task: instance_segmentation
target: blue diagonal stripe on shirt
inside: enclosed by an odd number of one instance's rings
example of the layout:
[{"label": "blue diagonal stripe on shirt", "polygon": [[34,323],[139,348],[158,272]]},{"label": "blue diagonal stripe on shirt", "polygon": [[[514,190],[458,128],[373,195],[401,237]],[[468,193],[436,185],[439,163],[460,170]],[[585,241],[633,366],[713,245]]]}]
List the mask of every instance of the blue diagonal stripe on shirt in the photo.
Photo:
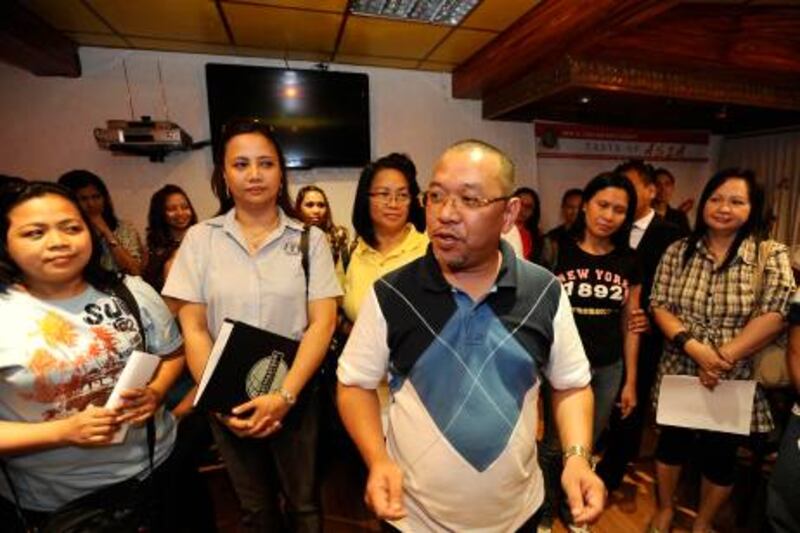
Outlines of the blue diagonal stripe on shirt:
[{"label": "blue diagonal stripe on shirt", "polygon": [[439,339],[433,342],[417,361],[408,377],[432,418],[452,446],[478,471],[483,471],[490,466],[506,447],[518,420],[525,395],[537,380],[533,358],[508,331],[487,305],[474,306],[464,294],[457,294],[458,309],[439,333]]}]

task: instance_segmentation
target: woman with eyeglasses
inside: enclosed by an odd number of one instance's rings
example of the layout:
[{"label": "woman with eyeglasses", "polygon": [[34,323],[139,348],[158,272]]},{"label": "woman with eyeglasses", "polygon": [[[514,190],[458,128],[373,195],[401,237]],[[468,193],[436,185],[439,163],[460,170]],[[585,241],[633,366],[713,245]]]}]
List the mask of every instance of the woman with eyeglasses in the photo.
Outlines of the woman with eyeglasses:
[{"label": "woman with eyeglasses", "polygon": [[[623,418],[629,416],[637,404],[636,384],[639,335],[626,327],[632,311],[640,307],[641,273],[637,259],[627,243],[636,211],[636,192],[631,182],[622,174],[610,172],[597,175],[584,188],[581,208],[575,222],[560,247],[558,261],[553,270],[561,282],[569,298],[576,325],[591,366],[591,386],[594,398],[593,445],[606,426],[618,396]],[[544,521],[552,522],[557,508],[562,518],[568,525],[572,520],[561,490],[561,448],[554,428],[549,389],[543,392],[544,403],[545,433],[540,455],[540,462],[546,477],[546,501],[543,507]]]},{"label": "woman with eyeglasses", "polygon": [[213,343],[227,317],[299,341],[299,347],[279,389],[254,398],[212,418],[212,430],[242,508],[242,530],[258,532],[322,531],[316,461],[318,428],[317,371],[327,351],[336,321],[336,298],[341,294],[327,240],[318,227],[308,229],[308,278],[304,269],[301,242],[305,226],[295,218],[289,194],[284,156],[268,125],[257,120],[236,120],[224,127],[212,179],[212,188],[220,203],[219,216],[191,226],[182,242],[162,293],[173,301],[184,333],[188,365],[196,381],[200,380]]},{"label": "woman with eyeglasses", "polygon": [[405,154],[391,153],[366,166],[363,170],[358,183],[353,210],[352,222],[357,234],[357,244],[353,250],[345,278],[343,307],[348,320],[355,321],[363,298],[374,282],[385,274],[423,255],[428,245],[428,237],[424,234],[425,224],[425,214],[419,199],[420,189],[416,179],[416,166]]},{"label": "woman with eyeglasses", "polygon": [[333,257],[334,263],[338,265],[341,260],[342,266],[345,269],[349,261],[349,238],[347,228],[334,224],[330,206],[325,192],[320,188],[314,185],[306,185],[299,190],[296,197],[295,210],[305,224],[319,227],[327,235]]}]

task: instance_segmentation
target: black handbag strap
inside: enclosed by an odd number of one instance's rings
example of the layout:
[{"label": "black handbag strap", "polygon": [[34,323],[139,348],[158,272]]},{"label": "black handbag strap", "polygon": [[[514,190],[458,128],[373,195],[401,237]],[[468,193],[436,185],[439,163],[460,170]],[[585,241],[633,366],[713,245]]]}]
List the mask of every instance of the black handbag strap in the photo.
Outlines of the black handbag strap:
[{"label": "black handbag strap", "polygon": [[310,228],[308,225],[304,225],[300,238],[300,242],[299,244],[301,255],[301,264],[304,272],[305,280],[305,284],[306,300],[308,300],[310,279],[309,260],[309,238]]}]

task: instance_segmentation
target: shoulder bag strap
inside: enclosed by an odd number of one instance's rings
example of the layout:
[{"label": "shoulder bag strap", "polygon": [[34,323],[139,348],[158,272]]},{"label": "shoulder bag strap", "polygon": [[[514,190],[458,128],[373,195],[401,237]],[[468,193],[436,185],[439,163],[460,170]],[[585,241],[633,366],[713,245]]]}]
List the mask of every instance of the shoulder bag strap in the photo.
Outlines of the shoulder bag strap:
[{"label": "shoulder bag strap", "polygon": [[768,240],[759,242],[756,251],[757,256],[756,261],[756,267],[752,279],[752,286],[754,294],[754,301],[756,304],[760,303],[763,290],[763,279],[768,258],[772,250],[772,241]]},{"label": "shoulder bag strap", "polygon": [[305,282],[306,300],[308,300],[310,278],[309,263],[309,240],[310,226],[305,225],[302,231],[299,244],[301,253],[301,262],[305,278]]}]

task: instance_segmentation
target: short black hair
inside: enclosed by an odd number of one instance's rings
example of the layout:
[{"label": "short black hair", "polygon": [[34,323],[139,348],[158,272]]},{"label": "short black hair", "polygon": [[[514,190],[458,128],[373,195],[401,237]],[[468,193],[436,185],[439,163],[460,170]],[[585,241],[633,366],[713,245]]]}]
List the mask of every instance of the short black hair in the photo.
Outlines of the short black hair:
[{"label": "short black hair", "polygon": [[8,250],[8,235],[10,224],[8,216],[13,208],[29,200],[51,194],[64,198],[75,205],[90,235],[92,246],[92,253],[83,273],[84,279],[90,284],[99,290],[104,291],[110,290],[120,279],[120,275],[105,269],[101,266],[102,247],[97,233],[91,230],[91,224],[88,216],[82,208],[74,192],[64,186],[50,182],[35,181],[19,183],[4,188],[0,193],[0,243],[0,290],[5,290],[8,286],[23,282],[23,274],[21,270],[11,257]]},{"label": "short black hair", "polygon": [[583,193],[583,190],[578,188],[570,188],[563,193],[561,201],[561,206],[566,205],[568,198],[575,196],[582,197]]},{"label": "short black hair", "polygon": [[667,168],[663,167],[660,167],[653,170],[653,172],[654,180],[658,175],[663,175],[667,176],[670,180],[673,185],[676,181],[676,180],[674,176]]},{"label": "short black hair", "polygon": [[369,164],[362,170],[357,187],[353,208],[352,217],[353,226],[358,236],[374,248],[377,244],[373,222],[370,215],[370,203],[369,193],[373,179],[378,172],[385,169],[391,169],[399,171],[406,178],[411,198],[408,219],[420,233],[425,231],[425,212],[419,200],[420,188],[416,179],[417,175],[416,168],[413,162],[407,155],[399,153],[390,153]]},{"label": "short black hair", "polygon": [[635,171],[640,175],[646,184],[650,185],[655,183],[655,177],[652,165],[647,164],[643,159],[631,159],[617,166],[614,170],[614,172],[624,174],[630,171]]}]

